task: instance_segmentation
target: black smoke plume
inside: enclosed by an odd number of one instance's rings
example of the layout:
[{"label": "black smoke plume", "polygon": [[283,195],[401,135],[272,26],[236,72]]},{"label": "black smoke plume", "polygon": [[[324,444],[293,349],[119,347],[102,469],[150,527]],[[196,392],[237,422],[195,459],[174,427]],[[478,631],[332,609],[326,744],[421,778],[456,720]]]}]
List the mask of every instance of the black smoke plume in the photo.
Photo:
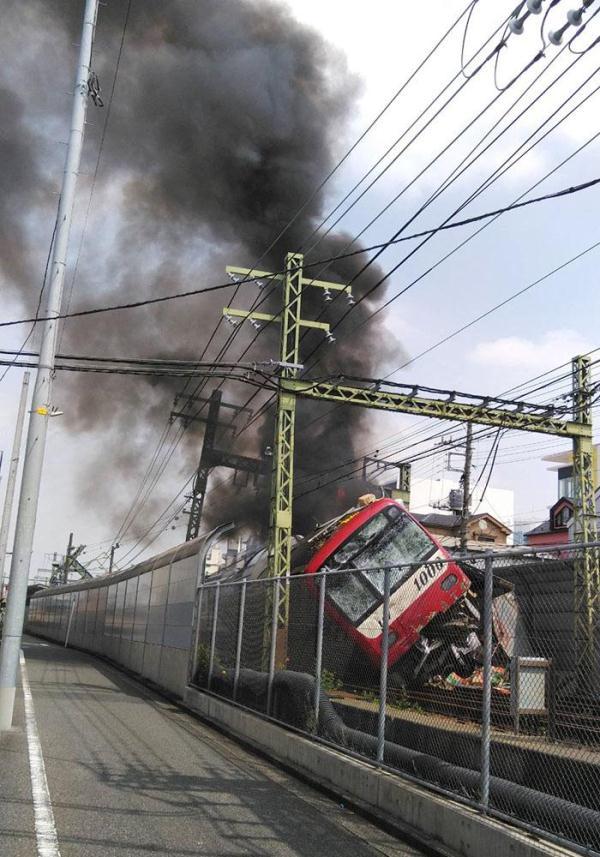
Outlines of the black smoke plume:
[{"label": "black smoke plume", "polygon": [[[357,95],[357,82],[347,71],[343,58],[314,31],[298,23],[284,6],[269,0],[134,0],[132,7],[71,308],[153,295],[223,281],[225,263],[252,266],[345,150],[344,127]],[[20,217],[11,217],[0,199],[1,227],[17,236],[30,212],[44,207],[32,190],[36,173],[46,175],[48,128],[66,125],[69,104],[63,93],[74,67],[71,44],[78,41],[83,3],[66,0],[28,2],[27,19],[35,34],[33,47],[25,57],[18,56],[14,42],[23,26],[23,4],[8,0],[1,43],[15,59],[14,72],[4,71],[0,105],[8,104],[11,140],[19,139],[19,155],[28,170],[14,168],[24,201]],[[80,477],[87,498],[114,521],[124,513],[115,503],[117,479],[133,483],[144,470],[180,382],[118,377],[59,375],[55,389],[72,431],[98,436],[98,457]],[[61,342],[61,352],[153,357],[198,358],[229,294],[220,294],[66,323]],[[303,401],[298,410],[296,474],[300,486],[309,477],[352,457],[368,443],[372,415],[358,410],[337,410]],[[381,356],[390,357],[399,347],[384,330],[379,317],[336,345],[321,348],[317,372],[372,375]],[[225,485],[212,491],[207,507],[207,524],[229,517],[263,527],[267,520],[268,479],[254,490]],[[105,99],[110,91],[127,3],[112,2],[100,8],[93,65],[100,78]],[[326,193],[320,192],[261,263],[267,269],[280,269],[286,252],[299,250],[327,208]],[[305,496],[296,505],[298,531],[335,513],[340,490],[337,483]],[[21,291],[25,305],[35,303],[26,250],[2,258],[2,276]],[[222,433],[218,442],[245,454],[260,455],[272,438],[272,418],[231,442],[231,432]],[[84,171],[93,172],[105,115],[90,104]],[[185,472],[194,468],[202,435],[201,427],[188,431],[172,462]],[[342,282],[351,279],[366,259],[358,257],[332,264],[325,277]],[[261,360],[278,354],[276,332],[268,332],[258,340],[248,357]],[[323,241],[314,255],[325,258],[339,250],[349,237],[338,234]],[[309,289],[304,302],[304,315],[314,319],[323,308],[322,294]],[[353,286],[357,296],[367,290],[383,272],[374,265]],[[36,82],[28,98],[18,93],[19,67],[25,67]],[[350,316],[352,326],[366,317],[374,306],[367,299]],[[241,403],[252,392],[230,384],[224,396]],[[253,331],[248,325],[227,357],[239,354]],[[147,523],[164,504],[167,493],[146,507]],[[333,322],[347,306],[342,299],[327,314]],[[257,289],[246,286],[241,301],[248,307]],[[226,334],[221,331],[207,356],[214,357]],[[19,129],[22,113],[38,134]],[[80,180],[82,199],[89,193],[89,176]],[[317,341],[313,334],[302,345],[309,352]],[[95,481],[100,461],[107,478]],[[38,68],[44,55],[51,67]],[[267,309],[277,311],[276,297]]]}]

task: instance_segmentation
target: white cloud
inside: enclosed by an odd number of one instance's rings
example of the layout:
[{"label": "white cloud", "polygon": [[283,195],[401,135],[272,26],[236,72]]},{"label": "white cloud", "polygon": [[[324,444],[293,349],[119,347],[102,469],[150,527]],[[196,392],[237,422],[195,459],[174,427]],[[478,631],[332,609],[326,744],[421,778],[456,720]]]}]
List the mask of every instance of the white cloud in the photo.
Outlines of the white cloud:
[{"label": "white cloud", "polygon": [[576,331],[567,329],[547,331],[537,339],[529,339],[515,336],[499,338],[478,344],[471,355],[471,359],[476,363],[494,367],[496,369],[506,369],[519,368],[527,371],[527,375],[552,368],[569,360],[574,356],[589,351],[593,346]]}]

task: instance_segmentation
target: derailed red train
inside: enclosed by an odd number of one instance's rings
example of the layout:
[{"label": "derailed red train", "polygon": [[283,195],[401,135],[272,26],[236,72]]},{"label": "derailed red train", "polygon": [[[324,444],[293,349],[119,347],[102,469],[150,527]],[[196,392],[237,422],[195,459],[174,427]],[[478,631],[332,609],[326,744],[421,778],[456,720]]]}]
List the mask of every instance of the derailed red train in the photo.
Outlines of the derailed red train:
[{"label": "derailed red train", "polygon": [[[468,575],[450,556],[443,546],[394,499],[382,498],[354,508],[319,529],[311,537],[296,540],[292,553],[292,580],[289,591],[290,613],[288,663],[292,668],[310,671],[314,654],[307,635],[309,627],[314,630],[314,618],[307,623],[307,614],[315,611],[318,594],[317,575],[325,574],[326,650],[324,666],[346,681],[368,669],[379,669],[383,637],[384,567],[390,568],[390,604],[388,640],[388,665],[390,672],[401,685],[422,684],[434,675],[456,672],[465,676],[471,673],[481,653],[481,617],[478,605],[483,576],[475,568]],[[266,569],[266,552],[262,551],[229,577],[263,577]],[[307,586],[299,586],[301,575],[306,580]]]},{"label": "derailed red train", "polygon": [[473,633],[479,618],[477,609],[465,612],[463,602],[472,582],[445,550],[398,502],[388,498],[378,500],[346,516],[316,551],[304,568],[304,573],[310,575],[320,572],[339,572],[326,575],[326,609],[329,619],[341,626],[375,667],[380,663],[383,639],[384,566],[389,568],[390,586],[388,649],[388,667],[392,667],[416,645],[422,655],[416,669],[419,673],[430,655],[442,646],[447,647],[459,666],[463,666],[462,652],[470,650],[467,636]]}]

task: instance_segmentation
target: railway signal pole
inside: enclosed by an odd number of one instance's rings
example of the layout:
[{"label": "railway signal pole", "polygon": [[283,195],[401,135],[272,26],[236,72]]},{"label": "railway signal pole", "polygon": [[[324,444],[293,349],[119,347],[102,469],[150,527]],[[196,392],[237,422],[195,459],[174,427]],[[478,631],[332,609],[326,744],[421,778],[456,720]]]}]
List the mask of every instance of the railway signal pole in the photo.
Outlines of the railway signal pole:
[{"label": "railway signal pole", "polygon": [[86,0],[74,92],[69,139],[58,211],[51,267],[46,316],[50,319],[43,324],[37,375],[34,386],[32,408],[28,429],[10,577],[10,585],[0,656],[0,732],[11,728],[29,574],[46,441],[48,420],[52,412],[52,390],[59,316],[61,311],[67,252],[77,177],[80,165],[88,100],[88,83],[90,79],[92,46],[99,0]]}]

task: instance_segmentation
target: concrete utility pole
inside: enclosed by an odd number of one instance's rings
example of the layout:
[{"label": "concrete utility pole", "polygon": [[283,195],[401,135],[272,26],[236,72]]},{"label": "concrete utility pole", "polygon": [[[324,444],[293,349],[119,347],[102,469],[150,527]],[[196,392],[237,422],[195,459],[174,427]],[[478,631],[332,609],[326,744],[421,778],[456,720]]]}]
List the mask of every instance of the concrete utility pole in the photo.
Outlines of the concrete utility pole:
[{"label": "concrete utility pole", "polygon": [[7,481],[5,500],[0,528],[0,590],[4,580],[4,574],[8,537],[13,504],[17,473],[21,447],[26,406],[30,376],[30,372],[24,372],[14,437]]},{"label": "concrete utility pole", "polygon": [[80,165],[88,100],[88,85],[94,32],[97,14],[98,0],[86,0],[71,118],[71,126],[59,205],[51,269],[46,314],[50,320],[44,323],[27,438],[9,585],[9,593],[0,654],[0,732],[11,728],[28,582],[46,441],[48,419],[52,411],[52,384],[55,361],[58,321],[61,310],[67,253],[77,177]]},{"label": "concrete utility pole", "polygon": [[467,423],[464,468],[462,480],[463,494],[463,498],[460,527],[459,531],[460,541],[460,550],[464,552],[467,548],[468,537],[467,536],[467,527],[470,513],[471,487],[472,451],[472,439],[473,427],[472,423]]}]

